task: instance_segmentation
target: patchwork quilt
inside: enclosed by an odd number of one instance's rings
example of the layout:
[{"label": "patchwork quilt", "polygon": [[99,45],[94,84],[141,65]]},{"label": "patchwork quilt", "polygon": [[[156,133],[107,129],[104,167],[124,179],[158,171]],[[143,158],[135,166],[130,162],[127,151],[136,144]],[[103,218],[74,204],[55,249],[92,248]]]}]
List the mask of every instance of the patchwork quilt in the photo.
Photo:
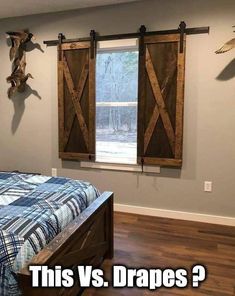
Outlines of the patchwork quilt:
[{"label": "patchwork quilt", "polygon": [[17,282],[16,273],[28,262],[74,219],[77,216],[85,209],[99,196],[99,191],[89,183],[65,178],[58,178],[27,174],[11,173],[0,173],[0,296],[16,296],[21,295]]}]

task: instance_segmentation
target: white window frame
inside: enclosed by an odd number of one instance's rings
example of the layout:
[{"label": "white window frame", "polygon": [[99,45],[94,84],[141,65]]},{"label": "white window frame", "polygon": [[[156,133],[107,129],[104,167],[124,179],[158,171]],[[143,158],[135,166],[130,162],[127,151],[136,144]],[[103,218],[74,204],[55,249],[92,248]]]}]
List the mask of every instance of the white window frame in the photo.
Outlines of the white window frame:
[{"label": "white window frame", "polygon": [[[90,169],[106,170],[117,171],[121,171],[137,173],[158,174],[160,173],[160,166],[148,166],[144,165],[143,167],[138,164],[124,164],[120,163],[102,162],[94,160],[94,162],[90,162],[82,161],[80,164],[81,168]],[[131,39],[125,39],[106,41],[102,41],[98,42],[97,47],[97,52],[100,53],[112,52],[129,51],[134,51],[139,50],[138,39],[133,38]],[[137,107],[139,102],[132,102],[122,101],[120,102],[96,102],[96,107]]]}]

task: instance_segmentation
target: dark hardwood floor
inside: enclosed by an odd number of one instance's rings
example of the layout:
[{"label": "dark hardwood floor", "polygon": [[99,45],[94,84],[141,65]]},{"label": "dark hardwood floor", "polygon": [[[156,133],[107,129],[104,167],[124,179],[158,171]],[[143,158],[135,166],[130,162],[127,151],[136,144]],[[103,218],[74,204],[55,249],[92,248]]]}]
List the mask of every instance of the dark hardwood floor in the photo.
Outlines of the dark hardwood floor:
[{"label": "dark hardwood floor", "polygon": [[162,288],[156,291],[152,292],[142,289],[132,289],[128,288],[118,289],[111,288],[101,289],[89,289],[85,291],[84,296],[119,295],[123,296],[127,295],[140,296],[156,295],[163,296],[170,295],[227,296],[235,295],[235,228],[231,227],[169,219],[157,218],[142,216],[119,213],[115,213],[115,255],[113,260],[106,261],[103,266],[107,280],[110,279],[111,270],[113,264],[122,264],[131,267],[173,268],[184,267],[190,270],[192,266],[198,263],[205,265],[208,271],[207,280],[197,289],[188,288],[182,289],[173,288],[169,289]]}]

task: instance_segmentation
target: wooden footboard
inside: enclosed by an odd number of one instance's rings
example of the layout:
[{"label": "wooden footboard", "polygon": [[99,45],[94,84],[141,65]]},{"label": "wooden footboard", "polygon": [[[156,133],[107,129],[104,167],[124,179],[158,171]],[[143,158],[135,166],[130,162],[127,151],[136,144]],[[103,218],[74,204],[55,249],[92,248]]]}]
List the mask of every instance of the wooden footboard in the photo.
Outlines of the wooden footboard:
[{"label": "wooden footboard", "polygon": [[28,266],[33,265],[45,265],[50,267],[61,266],[64,268],[74,268],[80,265],[91,265],[95,267],[99,266],[105,258],[111,259],[113,256],[113,193],[109,192],[104,192],[101,196],[94,201],[89,207],[72,222],[41,251],[36,255],[28,265],[18,273],[18,278],[20,287],[24,296],[76,296],[81,290],[77,282],[72,288],[31,288],[31,273],[28,269]]}]

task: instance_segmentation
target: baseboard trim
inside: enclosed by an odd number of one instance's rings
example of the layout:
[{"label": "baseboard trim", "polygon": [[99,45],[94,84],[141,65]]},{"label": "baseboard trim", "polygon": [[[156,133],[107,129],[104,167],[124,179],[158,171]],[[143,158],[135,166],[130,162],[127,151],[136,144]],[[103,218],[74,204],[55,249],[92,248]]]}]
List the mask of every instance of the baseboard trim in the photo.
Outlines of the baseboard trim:
[{"label": "baseboard trim", "polygon": [[166,218],[178,219],[190,221],[207,223],[223,225],[230,226],[235,226],[235,218],[231,217],[218,216],[186,212],[176,211],[161,209],[143,207],[126,205],[124,204],[114,204],[114,211],[119,212],[129,213],[143,215],[159,217]]}]

